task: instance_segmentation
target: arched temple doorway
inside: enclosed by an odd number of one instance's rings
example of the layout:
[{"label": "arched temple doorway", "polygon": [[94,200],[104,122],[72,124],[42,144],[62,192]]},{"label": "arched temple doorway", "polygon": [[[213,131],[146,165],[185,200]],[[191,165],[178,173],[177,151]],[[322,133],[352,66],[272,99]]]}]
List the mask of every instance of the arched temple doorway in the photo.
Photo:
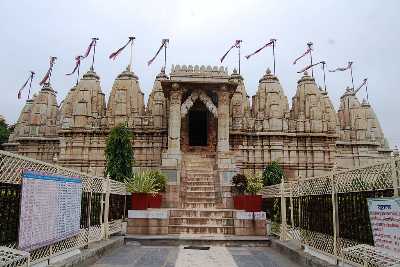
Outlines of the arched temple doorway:
[{"label": "arched temple doorway", "polygon": [[184,117],[182,117],[181,136],[181,147],[183,152],[187,151],[200,150],[205,150],[211,152],[215,152],[216,148],[217,140],[217,120],[215,117],[215,115],[210,112],[205,104],[201,100],[197,99]]}]

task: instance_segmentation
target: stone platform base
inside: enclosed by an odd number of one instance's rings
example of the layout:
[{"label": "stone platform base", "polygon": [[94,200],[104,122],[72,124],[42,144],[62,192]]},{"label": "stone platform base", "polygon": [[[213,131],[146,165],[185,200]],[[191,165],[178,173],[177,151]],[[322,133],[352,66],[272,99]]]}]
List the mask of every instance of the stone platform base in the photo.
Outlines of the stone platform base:
[{"label": "stone platform base", "polygon": [[191,246],[189,245],[198,246],[217,246],[238,247],[242,246],[249,247],[267,247],[271,246],[271,241],[268,237],[262,236],[247,236],[225,235],[184,235],[170,234],[168,235],[128,235],[124,238],[126,242],[137,242],[144,246]]},{"label": "stone platform base", "polygon": [[[146,210],[128,210],[128,216],[127,235],[157,235],[180,234],[196,234],[196,236],[216,236],[220,235],[227,236],[266,236],[266,221],[265,212],[248,212],[236,210],[222,209],[209,209],[205,210],[197,209],[150,209]],[[172,213],[175,216],[185,210],[184,214],[190,214],[190,212],[202,212],[210,216],[204,217],[182,217],[182,225],[176,225],[179,218],[171,216]],[[182,232],[177,232],[177,229],[181,229]],[[222,217],[215,217],[216,214]],[[228,228],[230,231],[223,231]]]}]

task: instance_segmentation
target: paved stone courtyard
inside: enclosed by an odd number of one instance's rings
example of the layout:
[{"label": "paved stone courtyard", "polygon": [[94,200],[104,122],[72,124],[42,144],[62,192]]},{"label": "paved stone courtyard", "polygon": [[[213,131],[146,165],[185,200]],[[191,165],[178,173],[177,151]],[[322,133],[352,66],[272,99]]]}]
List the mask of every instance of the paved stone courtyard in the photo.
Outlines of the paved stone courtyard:
[{"label": "paved stone courtyard", "polygon": [[184,249],[184,246],[142,246],[133,242],[129,242],[124,246],[115,250],[111,253],[104,256],[95,263],[92,267],[106,267],[111,266],[120,267],[124,266],[147,267],[157,267],[161,266],[168,267],[215,267],[247,267],[260,266],[277,267],[302,266],[288,259],[272,248],[268,247],[233,247],[211,246],[209,250]]}]

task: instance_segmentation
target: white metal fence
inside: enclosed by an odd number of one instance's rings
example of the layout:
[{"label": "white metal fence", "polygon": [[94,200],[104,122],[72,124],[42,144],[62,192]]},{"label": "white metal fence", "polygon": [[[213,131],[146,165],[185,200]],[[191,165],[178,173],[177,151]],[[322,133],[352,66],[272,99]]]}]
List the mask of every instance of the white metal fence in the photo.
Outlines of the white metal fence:
[{"label": "white metal fence", "polygon": [[[82,196],[85,200],[85,211],[81,216],[81,233],[75,236],[37,249],[30,252],[29,259],[30,263],[36,263],[50,258],[58,254],[64,253],[70,250],[87,246],[89,243],[103,239],[108,239],[110,235],[120,232],[122,228],[123,214],[126,212],[123,204],[120,211],[115,211],[122,216],[113,216],[109,222],[110,212],[110,197],[115,199],[118,195],[123,196],[119,199],[124,199],[126,193],[125,184],[107,178],[92,176],[88,174],[14,154],[4,151],[0,151],[0,202],[3,200],[10,201],[20,193],[21,175],[22,171],[26,169],[60,175],[80,177],[82,180]],[[0,250],[0,266],[2,260],[6,259],[10,260],[12,253],[17,246],[17,241],[12,239],[8,241],[0,239],[0,246],[8,247],[12,250],[3,249],[3,254]],[[0,231],[4,231],[6,220],[14,221],[19,219],[18,214],[14,214],[10,211],[7,219],[4,214],[0,220],[4,221],[2,226],[0,222]],[[11,233],[0,233],[4,236],[7,234],[12,236],[15,229],[11,229]],[[3,205],[8,204],[3,201]],[[18,257],[18,253],[13,253]],[[20,203],[14,203],[16,206]]]},{"label": "white metal fence", "polygon": [[[281,184],[265,187],[262,192],[264,198],[271,204],[267,209],[272,210],[272,233],[278,236],[283,240],[293,239],[298,240],[307,247],[332,259],[337,263],[339,260],[361,266],[392,266],[395,262],[400,264],[400,257],[384,257],[385,253],[370,245],[362,244],[366,241],[370,242],[372,235],[369,227],[369,219],[366,198],[386,196],[399,196],[400,172],[400,157],[394,157],[389,160],[368,166],[344,171],[333,171],[326,175],[298,180],[294,182],[282,182]],[[368,253],[373,250],[376,253]]]}]

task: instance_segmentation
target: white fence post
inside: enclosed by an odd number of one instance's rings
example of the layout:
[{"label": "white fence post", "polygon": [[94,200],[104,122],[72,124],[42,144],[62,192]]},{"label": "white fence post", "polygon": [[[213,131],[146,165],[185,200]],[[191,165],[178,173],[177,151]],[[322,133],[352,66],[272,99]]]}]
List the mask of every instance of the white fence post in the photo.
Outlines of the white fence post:
[{"label": "white fence post", "polygon": [[293,193],[292,186],[291,184],[289,188],[290,192],[290,213],[291,219],[290,217],[291,221],[291,228],[294,228],[295,227],[294,222],[294,212],[293,197]]},{"label": "white fence post", "polygon": [[399,174],[396,168],[396,164],[395,160],[396,158],[397,157],[393,156],[391,158],[391,170],[393,183],[394,197],[399,197],[399,189],[400,191],[399,184]]},{"label": "white fence post", "polygon": [[106,183],[105,198],[104,218],[104,226],[105,234],[104,238],[107,239],[109,238],[109,223],[108,219],[109,215],[109,210],[110,192],[110,179],[108,175],[107,178],[105,182]]},{"label": "white fence post", "polygon": [[337,194],[335,176],[334,174],[336,169],[336,165],[335,165],[332,170],[331,181],[332,190],[331,191],[332,203],[332,207],[333,215],[332,213],[333,225],[333,253],[336,259],[336,265],[338,262],[338,255],[339,257],[338,248],[338,242],[337,242],[339,234],[339,227],[338,206],[338,198]]},{"label": "white fence post", "polygon": [[284,188],[284,179],[282,176],[281,183],[281,227],[280,240],[287,240],[287,229],[286,212],[286,202]]}]

